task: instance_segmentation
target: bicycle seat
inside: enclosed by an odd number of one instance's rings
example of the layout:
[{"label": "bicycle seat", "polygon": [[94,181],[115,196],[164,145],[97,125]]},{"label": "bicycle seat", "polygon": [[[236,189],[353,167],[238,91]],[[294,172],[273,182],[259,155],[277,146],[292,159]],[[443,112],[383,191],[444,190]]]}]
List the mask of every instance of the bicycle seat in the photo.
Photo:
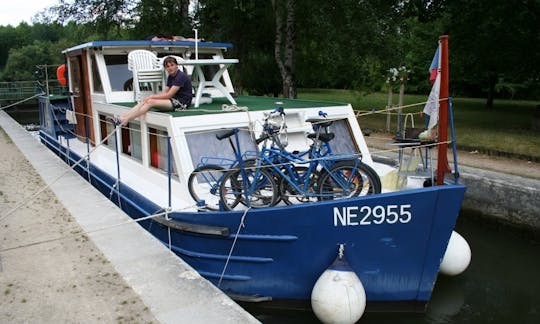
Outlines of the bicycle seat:
[{"label": "bicycle seat", "polygon": [[333,120],[329,120],[324,118],[310,118],[305,121],[321,127],[329,127],[333,122]]},{"label": "bicycle seat", "polygon": [[229,137],[233,135],[234,135],[235,131],[234,129],[229,129],[231,130],[226,130],[222,132],[220,132],[215,135],[218,140],[221,140]]},{"label": "bicycle seat", "polygon": [[[335,136],[335,134],[333,133],[322,133],[318,134],[318,139],[322,141],[323,142],[328,142],[332,140]],[[315,139],[317,138],[317,134],[315,133],[310,133],[306,136],[311,139]]]}]

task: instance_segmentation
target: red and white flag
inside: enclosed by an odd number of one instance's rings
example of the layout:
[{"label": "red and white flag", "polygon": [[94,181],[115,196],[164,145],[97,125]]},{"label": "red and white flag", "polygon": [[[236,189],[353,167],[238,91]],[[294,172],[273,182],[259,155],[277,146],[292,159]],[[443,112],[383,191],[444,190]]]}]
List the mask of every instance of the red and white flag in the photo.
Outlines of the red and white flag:
[{"label": "red and white flag", "polygon": [[433,85],[426,104],[423,110],[424,113],[430,116],[429,123],[427,128],[431,129],[437,124],[438,120],[439,104],[440,82],[441,77],[440,68],[440,43],[431,62],[429,73],[430,71],[430,81]]}]

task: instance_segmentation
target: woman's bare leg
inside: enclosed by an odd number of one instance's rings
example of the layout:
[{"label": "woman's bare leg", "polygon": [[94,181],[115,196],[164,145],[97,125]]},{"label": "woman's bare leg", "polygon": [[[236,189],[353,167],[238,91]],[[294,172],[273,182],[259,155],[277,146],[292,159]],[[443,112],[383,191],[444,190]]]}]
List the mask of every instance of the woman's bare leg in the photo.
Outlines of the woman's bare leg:
[{"label": "woman's bare leg", "polygon": [[127,126],[128,122],[147,113],[152,107],[160,108],[167,108],[172,109],[172,104],[169,99],[145,99],[136,105],[126,113],[120,116],[121,124],[123,126]]}]

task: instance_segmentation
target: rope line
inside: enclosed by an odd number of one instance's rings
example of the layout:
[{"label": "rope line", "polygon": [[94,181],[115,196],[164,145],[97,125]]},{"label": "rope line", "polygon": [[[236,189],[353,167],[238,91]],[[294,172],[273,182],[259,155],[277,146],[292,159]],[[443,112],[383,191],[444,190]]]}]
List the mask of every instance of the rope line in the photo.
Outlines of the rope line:
[{"label": "rope line", "polygon": [[441,98],[437,100],[429,100],[422,102],[405,105],[392,107],[387,107],[383,110],[372,110],[368,111],[362,110],[354,110],[353,108],[353,111],[357,111],[358,112],[354,115],[357,117],[373,114],[387,114],[388,112],[389,111],[400,110],[404,108],[408,108],[427,104],[428,103],[434,103],[439,102],[446,101],[450,98]]},{"label": "rope line", "polygon": [[231,257],[241,228],[245,227],[244,221],[246,217],[248,212],[251,208],[252,207],[248,207],[244,212],[241,218],[237,231],[233,240],[233,242],[226,261],[217,286],[220,287],[223,278]]},{"label": "rope line", "polygon": [[173,212],[180,212],[184,210],[197,207],[194,205],[179,209],[173,211],[167,210],[147,216],[135,219],[131,219],[127,221],[101,227],[91,230],[85,232],[81,230],[81,231],[74,233],[70,235],[62,236],[54,238],[38,241],[11,247],[0,249],[0,253],[13,250],[39,245],[61,240],[80,237],[82,235],[92,234],[107,230],[113,228],[143,221],[155,218]]},{"label": "rope line", "polygon": [[37,97],[46,94],[42,92],[43,93],[40,93],[30,97],[17,102],[9,105],[8,106],[4,106],[0,107],[0,110],[3,110],[19,104],[27,101]]},{"label": "rope line", "polygon": [[111,132],[112,133],[107,136],[96,146],[87,154],[79,159],[77,162],[68,168],[67,168],[65,172],[61,174],[56,178],[48,184],[43,187],[33,194],[32,194],[25,198],[23,202],[17,205],[6,213],[0,217],[0,222],[12,214],[20,208],[25,206],[32,201],[35,197],[54,184],[70,171],[80,164],[84,160],[90,157],[90,155],[110,137],[115,133]]}]

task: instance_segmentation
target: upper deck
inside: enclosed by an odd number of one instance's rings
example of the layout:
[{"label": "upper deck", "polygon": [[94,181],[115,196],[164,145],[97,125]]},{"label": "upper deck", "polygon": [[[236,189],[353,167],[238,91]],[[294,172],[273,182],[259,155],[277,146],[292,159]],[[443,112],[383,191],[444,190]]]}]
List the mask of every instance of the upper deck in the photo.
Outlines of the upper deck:
[{"label": "upper deck", "polygon": [[[177,112],[169,112],[156,109],[152,109],[152,111],[164,113],[176,117],[192,116],[227,113],[246,110],[251,111],[263,111],[272,110],[278,107],[283,107],[286,111],[290,109],[313,108],[325,108],[341,106],[348,106],[348,103],[308,100],[294,99],[260,96],[236,96],[237,105],[232,105],[224,98],[214,98],[212,102],[206,103],[197,108],[191,106],[188,110]],[[124,102],[115,104],[127,107],[133,107],[136,102]]]}]

